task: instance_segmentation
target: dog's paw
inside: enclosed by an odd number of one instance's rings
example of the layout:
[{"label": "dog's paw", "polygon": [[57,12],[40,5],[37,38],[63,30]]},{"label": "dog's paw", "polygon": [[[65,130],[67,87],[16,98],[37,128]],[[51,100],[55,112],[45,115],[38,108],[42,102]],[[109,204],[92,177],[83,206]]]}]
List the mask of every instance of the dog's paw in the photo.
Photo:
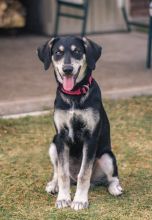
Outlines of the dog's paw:
[{"label": "dog's paw", "polygon": [[81,201],[73,201],[71,205],[71,208],[77,211],[80,210],[87,208],[88,208],[89,204],[88,201],[83,202]]},{"label": "dog's paw", "polygon": [[53,181],[49,181],[51,182],[48,182],[46,187],[45,190],[46,192],[50,194],[54,194],[58,192],[58,186],[57,182]]},{"label": "dog's paw", "polygon": [[71,206],[71,200],[57,200],[55,206],[56,208],[60,209],[65,208]]},{"label": "dog's paw", "polygon": [[123,192],[123,190],[119,183],[114,182],[110,184],[108,188],[108,190],[111,195],[118,196],[122,194]]}]

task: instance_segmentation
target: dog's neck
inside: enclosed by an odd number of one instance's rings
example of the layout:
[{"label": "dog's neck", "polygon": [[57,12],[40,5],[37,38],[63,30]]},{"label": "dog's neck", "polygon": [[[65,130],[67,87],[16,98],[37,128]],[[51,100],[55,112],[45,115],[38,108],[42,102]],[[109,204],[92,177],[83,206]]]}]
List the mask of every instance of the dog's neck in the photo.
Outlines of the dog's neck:
[{"label": "dog's neck", "polygon": [[80,83],[77,85],[76,85],[74,89],[70,91],[65,90],[62,85],[59,85],[58,88],[61,92],[68,95],[77,96],[85,95],[88,91],[89,90],[91,85],[93,81],[92,75],[90,73],[89,76],[85,77],[85,80],[84,80]]}]

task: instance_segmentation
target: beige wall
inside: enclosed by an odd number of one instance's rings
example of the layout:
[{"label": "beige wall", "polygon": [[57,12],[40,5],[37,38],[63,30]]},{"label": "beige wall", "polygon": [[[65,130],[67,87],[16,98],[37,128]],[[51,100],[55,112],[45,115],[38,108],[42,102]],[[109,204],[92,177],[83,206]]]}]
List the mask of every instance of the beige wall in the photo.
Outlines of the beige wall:
[{"label": "beige wall", "polygon": [[[89,14],[88,17],[87,31],[99,31],[113,29],[117,29],[125,27],[123,19],[120,11],[117,6],[117,0],[90,0]],[[54,0],[44,0],[46,1],[42,1],[43,15],[42,14],[43,20],[44,32],[48,34],[53,34],[55,18],[56,6],[56,1]],[[79,33],[81,29],[82,22],[78,20],[74,19],[64,18],[62,17],[60,21],[60,33]],[[73,12],[77,10],[75,9],[69,9],[68,8],[69,12]],[[63,8],[64,12],[68,10]]]}]

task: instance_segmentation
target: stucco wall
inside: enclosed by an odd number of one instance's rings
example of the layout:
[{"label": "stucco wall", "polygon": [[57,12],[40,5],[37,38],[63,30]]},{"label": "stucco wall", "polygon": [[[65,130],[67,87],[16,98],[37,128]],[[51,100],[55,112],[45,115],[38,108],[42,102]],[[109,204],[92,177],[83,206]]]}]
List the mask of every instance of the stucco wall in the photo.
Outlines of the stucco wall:
[{"label": "stucco wall", "polygon": [[[116,29],[125,27],[121,12],[120,11],[117,6],[117,0],[90,0],[89,13],[88,18],[87,31],[99,31],[112,29]],[[53,34],[55,18],[56,8],[56,1],[54,0],[46,0],[41,2],[42,12],[42,17],[43,31],[48,34]],[[63,18],[62,16],[60,24],[60,33],[79,33],[81,29],[81,25],[82,25],[81,21],[75,19]],[[68,9],[69,12],[73,12],[77,10],[75,9]],[[67,8],[62,10],[67,11]]]}]

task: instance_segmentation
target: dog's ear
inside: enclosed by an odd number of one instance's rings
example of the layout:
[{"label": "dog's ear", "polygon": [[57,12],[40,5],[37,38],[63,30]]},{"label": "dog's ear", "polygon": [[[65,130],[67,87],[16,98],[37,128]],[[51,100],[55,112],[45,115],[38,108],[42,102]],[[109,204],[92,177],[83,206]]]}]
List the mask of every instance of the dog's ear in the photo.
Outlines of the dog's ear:
[{"label": "dog's ear", "polygon": [[37,53],[39,58],[44,64],[44,69],[47,70],[49,68],[52,61],[52,47],[56,40],[56,38],[52,38],[51,40],[47,41],[44,45],[40,46],[37,50]]},{"label": "dog's ear", "polygon": [[98,60],[101,55],[102,49],[103,48],[94,42],[84,37],[82,39],[85,47],[86,55],[86,59],[88,67],[92,70],[94,70],[96,65],[97,60]]}]

